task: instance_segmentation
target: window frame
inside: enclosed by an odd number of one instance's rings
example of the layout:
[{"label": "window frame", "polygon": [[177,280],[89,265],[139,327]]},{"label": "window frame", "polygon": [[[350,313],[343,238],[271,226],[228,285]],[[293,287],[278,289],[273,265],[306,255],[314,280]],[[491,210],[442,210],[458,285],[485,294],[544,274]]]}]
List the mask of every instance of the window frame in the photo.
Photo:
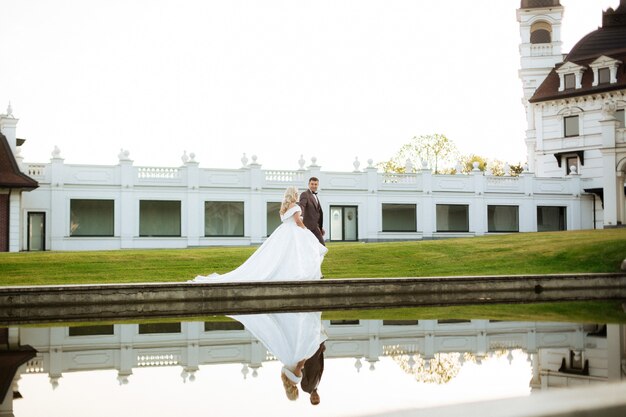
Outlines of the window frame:
[{"label": "window frame", "polygon": [[[204,200],[204,237],[210,238],[221,237],[245,237],[245,201],[240,200],[238,201],[209,200],[208,200]],[[207,204],[211,203],[216,203],[241,204],[241,212],[242,230],[241,234],[207,234],[207,218],[206,214]]]},{"label": "window frame", "polygon": [[[78,238],[101,237],[115,237],[115,199],[93,198],[69,198],[69,238]],[[72,211],[73,213],[72,204],[75,202],[86,202],[84,201],[93,202],[106,202],[111,204],[111,221],[112,229],[110,234],[75,234],[72,230]]]},{"label": "window frame", "polygon": [[[448,204],[440,203],[435,205],[435,227],[437,233],[469,233],[470,229],[470,204]],[[467,215],[466,217],[467,221],[467,230],[454,229],[446,230],[440,230],[438,226],[438,221],[437,210],[438,206],[454,206],[465,207]]]},{"label": "window frame", "polygon": [[[182,224],[183,219],[182,212],[182,200],[162,200],[146,199],[144,200],[139,200],[139,222],[138,220],[139,237],[146,238],[176,238],[183,237],[182,232],[183,231]],[[142,226],[141,206],[143,202],[162,203],[178,203],[179,207],[179,228],[178,235],[168,234],[142,234],[141,232]]]},{"label": "window frame", "polygon": [[[398,203],[392,202],[390,203],[381,203],[381,231],[384,233],[417,233],[417,203]],[[414,229],[396,230],[391,230],[385,229],[384,212],[385,214],[385,206],[413,206],[414,224]]]},{"label": "window frame", "polygon": [[[519,233],[520,229],[520,206],[511,204],[487,204],[487,233]],[[517,219],[517,224],[515,230],[491,230],[490,227],[489,216],[491,207],[495,208],[498,207],[508,207],[506,208],[512,207],[516,209],[517,211],[516,215]]]},{"label": "window frame", "polygon": [[[566,137],[576,137],[580,136],[580,116],[578,115],[569,115],[571,116],[567,116],[563,117],[563,136]],[[570,119],[574,119],[577,121],[576,126],[577,126],[576,130],[576,134],[568,134],[568,120],[572,120]]]},{"label": "window frame", "polygon": [[[574,73],[568,73],[563,75],[563,80],[564,90],[575,90],[576,88],[576,74]],[[568,88],[568,84],[570,85]]]},{"label": "window frame", "polygon": [[[598,85],[606,85],[611,83],[611,71],[609,67],[601,67],[603,68],[598,68],[597,74],[598,78]],[[602,79],[602,74],[606,74],[606,79],[604,82]]]}]

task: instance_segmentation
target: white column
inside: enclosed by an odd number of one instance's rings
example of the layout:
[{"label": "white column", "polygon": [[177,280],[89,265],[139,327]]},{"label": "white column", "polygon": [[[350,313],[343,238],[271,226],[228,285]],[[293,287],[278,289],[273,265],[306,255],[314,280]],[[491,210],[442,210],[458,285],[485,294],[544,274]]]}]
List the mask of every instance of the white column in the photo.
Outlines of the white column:
[{"label": "white column", "polygon": [[378,233],[381,229],[378,221],[380,217],[378,195],[378,169],[371,164],[364,170],[367,177],[368,191],[367,190],[366,204],[364,208],[365,212],[362,216],[360,212],[358,217],[364,219],[363,223],[365,227],[366,234],[361,230],[359,230],[359,236],[368,240],[376,240],[378,237]]},{"label": "white column", "polygon": [[51,250],[64,250],[64,238],[69,236],[69,210],[68,203],[64,197],[64,160],[60,157],[60,153],[56,147],[49,166],[51,179],[50,188],[51,192],[50,221],[50,234]]},{"label": "white column", "polygon": [[433,204],[432,191],[432,171],[424,166],[420,172],[422,179],[422,192],[423,192],[421,200],[422,216],[422,238],[432,238],[437,229],[436,226],[436,221],[435,208]]},{"label": "white column", "polygon": [[199,201],[199,171],[198,162],[191,160],[185,164],[187,172],[187,208],[186,212],[187,222],[187,246],[200,246],[200,236],[204,236],[203,229],[204,222],[202,218],[204,204]]},{"label": "white column", "polygon": [[21,190],[13,189],[10,194],[9,207],[9,252],[19,252],[21,248],[21,243],[20,245],[22,219],[21,212]]},{"label": "white column", "polygon": [[119,163],[121,193],[120,191],[119,207],[116,213],[116,219],[120,219],[119,224],[120,247],[123,249],[129,249],[134,247],[134,243],[133,239],[138,233],[138,225],[137,223],[139,218],[138,205],[135,201],[134,196],[134,187],[136,176],[136,171],[133,166],[133,161],[129,159],[127,153],[125,156],[122,151]]},{"label": "white column", "polygon": [[624,343],[624,326],[619,324],[607,324],[607,357],[608,379],[610,381],[620,381],[622,378],[622,371],[621,364],[622,356],[625,348]]},{"label": "white column", "polygon": [[485,203],[484,195],[486,187],[486,178],[482,171],[472,171],[472,175],[474,179],[474,187],[475,194],[469,209],[469,231],[474,232],[476,236],[484,235],[487,231],[487,228],[485,222],[487,215],[487,209]]},{"label": "white column", "polygon": [[622,224],[622,225],[626,224],[626,200],[624,192],[624,187],[626,174],[623,172],[617,172],[617,193],[618,199],[617,219],[618,223]]},{"label": "white column", "polygon": [[253,221],[249,222],[251,226],[249,232],[250,239],[252,244],[258,244],[262,242],[266,232],[263,227],[265,223],[264,219],[266,215],[266,206],[264,208],[262,191],[265,180],[264,173],[261,169],[261,165],[256,162],[255,156],[252,156],[253,162],[248,165],[250,180],[250,197],[249,218]]},{"label": "white column", "polygon": [[616,156],[615,139],[618,122],[614,117],[610,116],[608,118],[599,122],[602,129],[602,135],[603,147],[602,152],[604,208],[603,218],[605,227],[613,227],[617,225],[618,201],[617,196]]}]

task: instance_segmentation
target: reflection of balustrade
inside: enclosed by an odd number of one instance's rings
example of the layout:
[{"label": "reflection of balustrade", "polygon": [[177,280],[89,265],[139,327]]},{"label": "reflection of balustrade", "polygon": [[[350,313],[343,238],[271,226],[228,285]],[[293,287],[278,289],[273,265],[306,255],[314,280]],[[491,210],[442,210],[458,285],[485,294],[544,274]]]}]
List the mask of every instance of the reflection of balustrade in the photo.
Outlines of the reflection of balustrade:
[{"label": "reflection of balustrade", "polygon": [[180,355],[169,353],[171,354],[146,354],[137,356],[137,365],[141,367],[164,366],[169,366],[178,365],[181,359]]},{"label": "reflection of balustrade", "polygon": [[269,170],[265,172],[265,180],[271,182],[299,182],[303,180],[303,172],[299,171],[277,170]]},{"label": "reflection of balustrade", "polygon": [[26,172],[28,176],[33,177],[42,177],[45,175],[45,171],[46,165],[44,164],[29,164],[28,163]]},{"label": "reflection of balustrade", "polygon": [[158,167],[138,167],[137,169],[138,179],[181,179],[180,171],[178,168]]},{"label": "reflection of balustrade", "polygon": [[44,367],[44,358],[39,356],[27,362],[25,372],[30,374],[39,373],[43,373],[45,372]]}]

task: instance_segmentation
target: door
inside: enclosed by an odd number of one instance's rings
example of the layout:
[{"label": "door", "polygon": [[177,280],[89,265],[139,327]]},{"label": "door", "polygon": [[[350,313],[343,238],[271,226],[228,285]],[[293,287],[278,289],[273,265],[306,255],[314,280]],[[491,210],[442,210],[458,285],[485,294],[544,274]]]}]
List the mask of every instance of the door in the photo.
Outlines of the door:
[{"label": "door", "polygon": [[358,241],[358,206],[330,206],[330,241]]},{"label": "door", "polygon": [[28,251],[45,251],[45,213],[41,212],[28,212]]}]

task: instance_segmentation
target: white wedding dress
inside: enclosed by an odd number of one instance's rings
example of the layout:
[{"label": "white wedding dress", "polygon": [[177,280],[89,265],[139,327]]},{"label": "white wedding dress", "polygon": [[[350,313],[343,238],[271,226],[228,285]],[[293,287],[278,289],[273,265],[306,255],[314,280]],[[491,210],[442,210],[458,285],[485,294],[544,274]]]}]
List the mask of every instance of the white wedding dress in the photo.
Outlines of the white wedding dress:
[{"label": "white wedding dress", "polygon": [[[230,316],[243,324],[247,330],[251,332],[284,366],[288,371],[294,371],[298,362],[311,357],[318,349],[320,345],[327,337],[321,323],[321,312],[311,312],[307,313],[284,313],[249,315],[236,315]],[[286,375],[293,380],[293,375],[287,371]]]},{"label": "white wedding dress", "polygon": [[300,227],[295,223],[294,214],[303,210],[296,205],[281,215],[282,223],[250,257],[240,266],[235,270],[221,275],[214,273],[207,276],[198,276],[190,282],[203,283],[257,282],[307,280],[321,279],[321,264],[328,249],[318,241],[311,231]]}]

